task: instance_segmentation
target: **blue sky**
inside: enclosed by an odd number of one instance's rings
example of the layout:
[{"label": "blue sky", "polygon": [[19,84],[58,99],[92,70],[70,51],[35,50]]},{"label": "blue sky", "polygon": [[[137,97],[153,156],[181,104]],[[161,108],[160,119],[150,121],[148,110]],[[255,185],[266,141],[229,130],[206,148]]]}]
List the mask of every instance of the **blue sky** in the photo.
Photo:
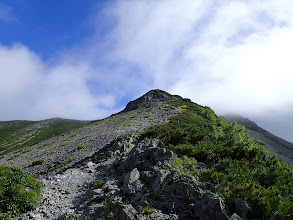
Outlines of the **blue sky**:
[{"label": "blue sky", "polygon": [[232,0],[219,1],[215,0],[128,0],[86,1],[76,0],[48,1],[26,0],[2,1],[0,3],[0,120],[26,119],[37,120],[55,117],[82,119],[99,119],[121,110],[127,103],[151,89],[157,88],[189,98],[200,104],[209,106],[219,114],[234,112],[250,118],[266,129],[289,140],[293,141],[292,129],[293,115],[292,87],[293,81],[293,67],[291,59],[293,51],[293,7],[290,0],[260,0],[256,1]]},{"label": "blue sky", "polygon": [[16,42],[20,42],[28,47],[44,59],[48,59],[57,51],[72,47],[79,43],[93,33],[93,28],[90,24],[90,15],[98,10],[97,5],[96,7],[98,1],[88,0],[86,4],[82,1],[74,0],[64,0],[60,1],[54,0],[47,1],[31,0],[29,2],[16,0],[17,1],[2,1],[0,4],[0,13],[6,13],[6,18],[0,17],[1,21],[0,24],[1,32],[6,34],[1,34],[0,39],[2,44],[9,46]]}]

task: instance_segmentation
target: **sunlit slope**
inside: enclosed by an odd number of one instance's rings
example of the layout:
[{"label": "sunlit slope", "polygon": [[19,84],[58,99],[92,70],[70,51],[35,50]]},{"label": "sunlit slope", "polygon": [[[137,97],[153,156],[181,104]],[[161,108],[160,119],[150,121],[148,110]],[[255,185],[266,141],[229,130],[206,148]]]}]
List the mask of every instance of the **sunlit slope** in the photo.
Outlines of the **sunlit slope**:
[{"label": "sunlit slope", "polygon": [[59,135],[63,133],[89,124],[89,122],[87,121],[70,120],[68,119],[54,118],[56,119],[51,119],[40,121],[4,121],[0,122],[0,155],[3,155],[9,152],[28,146],[32,145],[49,138]]}]

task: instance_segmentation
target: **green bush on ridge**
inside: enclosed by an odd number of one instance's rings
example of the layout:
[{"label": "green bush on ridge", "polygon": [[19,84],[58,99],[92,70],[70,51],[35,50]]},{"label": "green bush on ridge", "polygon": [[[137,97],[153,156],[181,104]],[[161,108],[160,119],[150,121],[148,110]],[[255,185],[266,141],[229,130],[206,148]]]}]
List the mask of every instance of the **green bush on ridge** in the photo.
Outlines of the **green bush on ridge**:
[{"label": "green bush on ridge", "polygon": [[44,161],[43,159],[38,159],[40,160],[36,160],[32,162],[32,166],[34,166],[42,164]]},{"label": "green bush on ridge", "polygon": [[40,193],[41,187],[40,182],[33,177],[27,175],[21,170],[17,168],[9,167],[0,164],[0,219],[9,219],[17,216],[21,213],[29,211],[35,209],[38,205],[38,198]]},{"label": "green bush on ridge", "polygon": [[[207,107],[203,107],[191,102],[182,100],[169,102],[169,104],[177,107],[181,110],[184,105],[184,110],[178,115],[171,117],[169,123],[153,126],[147,129],[143,135],[146,137],[157,137],[180,157],[185,159],[177,160],[177,164],[172,164],[182,169],[186,169],[185,173],[190,173],[190,158],[195,158],[194,167],[199,162],[204,162],[208,168],[198,175],[195,171],[195,176],[199,176],[200,180],[211,181],[215,183],[217,188],[217,192],[225,199],[230,212],[233,213],[233,199],[239,198],[246,200],[252,209],[254,217],[261,219],[293,219],[293,168],[264,149],[265,148],[247,134],[243,126],[239,126],[236,122],[229,124],[224,121],[222,117],[217,117],[213,111]],[[188,166],[184,166],[182,161],[189,161]]]}]

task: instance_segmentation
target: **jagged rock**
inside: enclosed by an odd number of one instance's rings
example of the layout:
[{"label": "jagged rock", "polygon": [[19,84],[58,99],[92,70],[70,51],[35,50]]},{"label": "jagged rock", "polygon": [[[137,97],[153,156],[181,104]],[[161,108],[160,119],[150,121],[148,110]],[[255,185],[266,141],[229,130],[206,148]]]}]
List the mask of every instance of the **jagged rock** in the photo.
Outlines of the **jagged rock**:
[{"label": "jagged rock", "polygon": [[164,148],[160,149],[157,149],[154,153],[154,158],[155,162],[158,162],[159,161],[171,159],[173,156],[173,152]]},{"label": "jagged rock", "polygon": [[190,216],[190,217],[202,220],[229,220],[228,216],[225,213],[224,208],[224,204],[222,200],[214,194],[212,193],[206,193],[201,200],[191,207],[192,209],[193,216]]},{"label": "jagged rock", "polygon": [[231,220],[244,220],[242,218],[235,213],[228,219]]},{"label": "jagged rock", "polygon": [[100,203],[96,203],[89,205],[84,212],[84,215],[87,216],[98,216],[101,212],[102,214],[103,208],[104,210],[104,205]]},{"label": "jagged rock", "polygon": [[250,214],[251,210],[247,202],[241,199],[235,198],[237,199],[234,199],[233,203],[235,208],[235,212],[244,220],[248,219]]},{"label": "jagged rock", "polygon": [[136,220],[137,211],[135,210],[131,204],[127,204],[123,205],[120,205],[117,210],[115,214],[116,219],[119,220]]},{"label": "jagged rock", "polygon": [[170,172],[171,171],[161,169],[159,170],[155,173],[155,179],[152,180],[153,184],[152,182],[152,187],[154,191],[156,191],[160,189],[162,184],[163,184],[164,179],[165,179]]},{"label": "jagged rock", "polygon": [[143,96],[135,100],[128,103],[126,107],[123,111],[124,112],[131,111],[137,109],[143,105],[145,108],[149,108],[150,106],[150,102],[153,101],[154,103],[154,100],[170,98],[170,95],[166,93],[162,92],[158,90],[151,90]]},{"label": "jagged rock", "polygon": [[205,190],[209,191],[213,193],[216,193],[217,190],[216,189],[215,184],[208,182],[201,182],[200,185],[201,188]]},{"label": "jagged rock", "polygon": [[143,185],[139,179],[140,178],[140,174],[137,168],[134,168],[132,171],[124,176],[124,193],[131,194],[135,194],[137,192],[141,191]]}]

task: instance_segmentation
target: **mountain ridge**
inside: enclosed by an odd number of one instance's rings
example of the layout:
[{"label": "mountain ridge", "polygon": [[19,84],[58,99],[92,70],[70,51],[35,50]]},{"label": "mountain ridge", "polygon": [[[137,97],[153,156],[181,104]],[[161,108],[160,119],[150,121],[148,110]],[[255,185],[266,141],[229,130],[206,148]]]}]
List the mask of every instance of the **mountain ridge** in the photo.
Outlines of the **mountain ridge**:
[{"label": "mountain ridge", "polygon": [[232,113],[223,116],[228,123],[231,123],[235,121],[240,125],[244,126],[247,132],[255,139],[261,142],[268,151],[275,154],[281,159],[287,163],[288,163],[293,166],[293,143],[292,143],[277,136],[260,127],[254,122],[248,119],[234,113]]},{"label": "mountain ridge", "polygon": [[[244,132],[245,128],[234,123],[229,124],[219,117],[208,107],[204,107],[175,95],[171,95],[161,90],[153,90],[133,101],[121,112],[104,119],[92,122],[85,126],[4,155],[0,160],[1,164],[20,168],[29,174],[38,178],[42,185],[40,205],[37,209],[20,215],[17,219],[203,219],[219,220],[252,219],[292,219],[293,207],[289,197],[293,192],[293,168],[265,150],[260,144]],[[0,216],[3,211],[8,215],[12,215],[5,203],[0,203]],[[6,181],[0,180],[0,190],[1,184]],[[23,189],[29,189],[26,184]],[[8,194],[8,200],[12,196]]]}]

